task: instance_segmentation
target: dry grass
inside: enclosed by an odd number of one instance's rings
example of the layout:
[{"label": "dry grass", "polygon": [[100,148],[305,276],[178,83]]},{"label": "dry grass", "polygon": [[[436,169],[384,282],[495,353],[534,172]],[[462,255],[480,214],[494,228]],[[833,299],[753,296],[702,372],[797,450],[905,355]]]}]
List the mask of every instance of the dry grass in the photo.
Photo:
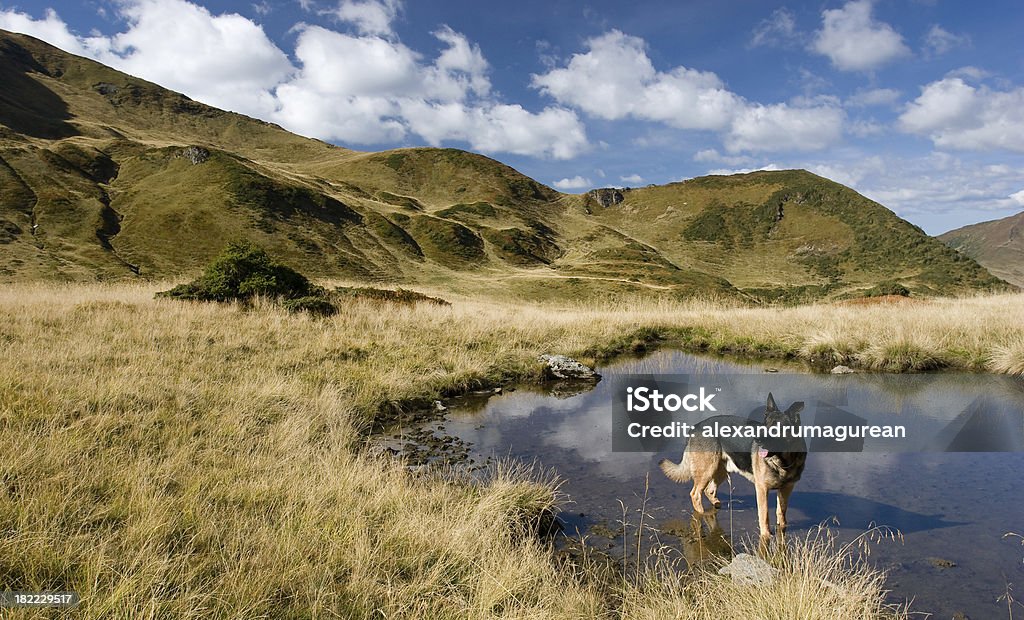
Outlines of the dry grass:
[{"label": "dry grass", "polygon": [[[440,477],[414,478],[395,462],[370,457],[358,449],[368,420],[392,404],[485,383],[534,375],[537,353],[594,351],[595,356],[665,336],[684,342],[798,352],[809,341],[839,343],[851,358],[868,364],[874,342],[912,343],[948,364],[1013,372],[1020,358],[1020,296],[920,303],[905,317],[883,308],[821,307],[756,311],[701,302],[606,308],[554,308],[456,300],[451,308],[428,305],[393,307],[358,301],[328,320],[291,315],[268,303],[246,311],[236,306],[152,300],[157,286],[18,285],[0,293],[0,589],[75,589],[85,599],[74,615],[85,618],[206,617],[341,617],[520,618],[663,617],[691,585],[634,584],[612,594],[604,583],[554,566],[549,552],[523,529],[553,501],[551,484],[518,471],[496,473],[487,484]],[[877,599],[876,583],[851,596]],[[1008,363],[998,352],[1016,342]],[[668,587],[663,599],[650,589]]]},{"label": "dry grass", "polygon": [[[909,618],[908,607],[884,603],[884,575],[867,565],[868,545],[838,547],[830,530],[821,526],[801,538],[789,540],[785,548],[774,547],[765,557],[776,570],[771,582],[756,586],[734,581],[730,576],[719,574],[718,570],[727,560],[705,563],[684,574],[662,564],[652,567],[637,587],[628,589],[623,604],[623,615],[630,618],[649,620],[684,618],[699,620],[742,619],[752,618],[769,619],[833,620],[850,618],[865,619],[889,618],[893,620]],[[892,537],[884,532],[878,538]]]}]

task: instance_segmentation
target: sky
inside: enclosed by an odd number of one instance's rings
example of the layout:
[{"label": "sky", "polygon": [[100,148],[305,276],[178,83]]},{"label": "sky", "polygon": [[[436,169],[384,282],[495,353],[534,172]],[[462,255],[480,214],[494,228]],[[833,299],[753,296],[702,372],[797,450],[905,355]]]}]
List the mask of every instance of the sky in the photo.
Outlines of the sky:
[{"label": "sky", "polygon": [[867,0],[772,3],[749,0],[600,1],[526,0],[511,2],[392,0],[85,0],[81,2],[0,0],[0,28],[29,34],[215,106],[280,124],[291,131],[362,151],[426,145],[462,148],[484,153],[562,191],[580,192],[597,187],[661,184],[698,176],[764,169],[803,168],[852,187],[933,234],[1024,211],[1024,4],[1017,0],[974,2],[946,0]]}]

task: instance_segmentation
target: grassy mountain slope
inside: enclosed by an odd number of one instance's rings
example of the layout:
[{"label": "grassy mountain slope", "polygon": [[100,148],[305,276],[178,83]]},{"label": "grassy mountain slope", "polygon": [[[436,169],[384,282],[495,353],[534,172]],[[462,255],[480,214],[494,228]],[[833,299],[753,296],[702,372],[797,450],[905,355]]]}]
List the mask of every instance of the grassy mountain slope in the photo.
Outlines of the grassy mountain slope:
[{"label": "grassy mountain slope", "polygon": [[950,246],[978,262],[995,275],[1017,286],[1024,287],[1024,211],[1015,215],[997,220],[984,222],[964,227],[942,234],[938,238]]},{"label": "grassy mountain slope", "polygon": [[583,206],[596,217],[662,250],[667,258],[679,265],[721,275],[738,287],[763,297],[811,297],[853,291],[886,281],[899,281],[916,291],[927,295],[997,286],[994,278],[974,262],[956,254],[886,208],[837,183],[802,170],[757,172],[743,175],[705,177],[668,185],[620,191],[622,202],[605,207],[592,200]]},{"label": "grassy mountain slope", "polygon": [[0,35],[0,223],[0,277],[4,280],[181,277],[193,274],[231,239],[250,238],[267,247],[277,258],[312,276],[424,284],[511,297],[578,298],[624,294],[678,297],[699,293],[732,297],[792,300],[849,294],[895,278],[921,293],[954,293],[997,287],[1001,284],[973,262],[931,239],[884,208],[839,185],[800,171],[717,177],[622,192],[620,202],[606,200],[608,191],[564,195],[490,158],[454,149],[412,148],[365,154],[297,136],[271,124],[220,110],[21,35]]}]

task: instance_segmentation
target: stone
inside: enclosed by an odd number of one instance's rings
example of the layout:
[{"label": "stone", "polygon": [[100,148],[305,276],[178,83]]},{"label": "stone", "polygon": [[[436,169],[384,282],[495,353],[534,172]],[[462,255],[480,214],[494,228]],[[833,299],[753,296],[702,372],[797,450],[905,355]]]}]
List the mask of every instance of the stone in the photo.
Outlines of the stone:
[{"label": "stone", "polygon": [[556,355],[544,354],[537,359],[545,363],[545,372],[549,379],[574,380],[597,380],[601,376],[592,369],[576,360],[563,355]]},{"label": "stone", "polygon": [[179,151],[177,156],[187,159],[194,165],[202,164],[209,158],[210,154],[208,150],[201,147],[193,146],[189,146]]},{"label": "stone", "polygon": [[433,403],[434,410],[438,412],[443,412],[449,409],[439,400],[434,400]]},{"label": "stone", "polygon": [[836,365],[830,372],[837,375],[842,374],[850,374],[855,372],[853,369],[844,365]]},{"label": "stone", "polygon": [[586,197],[591,198],[603,207],[606,208],[622,203],[624,199],[623,191],[615,188],[603,188],[591,190]]},{"label": "stone", "polygon": [[739,553],[730,563],[719,570],[719,574],[731,576],[733,582],[740,585],[748,585],[752,586],[767,585],[773,582],[778,571],[761,558],[745,553]]}]

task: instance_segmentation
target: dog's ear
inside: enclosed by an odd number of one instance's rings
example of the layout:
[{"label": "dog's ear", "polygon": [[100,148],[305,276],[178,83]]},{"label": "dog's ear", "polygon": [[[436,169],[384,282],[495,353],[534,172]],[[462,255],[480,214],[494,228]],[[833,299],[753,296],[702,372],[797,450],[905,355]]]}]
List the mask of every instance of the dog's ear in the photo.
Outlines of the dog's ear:
[{"label": "dog's ear", "polygon": [[785,412],[788,417],[792,420],[794,425],[799,425],[801,421],[800,413],[804,408],[804,402],[800,401],[793,403]]},{"label": "dog's ear", "polygon": [[770,391],[767,398],[766,409],[766,413],[773,413],[779,411],[773,396]]}]

